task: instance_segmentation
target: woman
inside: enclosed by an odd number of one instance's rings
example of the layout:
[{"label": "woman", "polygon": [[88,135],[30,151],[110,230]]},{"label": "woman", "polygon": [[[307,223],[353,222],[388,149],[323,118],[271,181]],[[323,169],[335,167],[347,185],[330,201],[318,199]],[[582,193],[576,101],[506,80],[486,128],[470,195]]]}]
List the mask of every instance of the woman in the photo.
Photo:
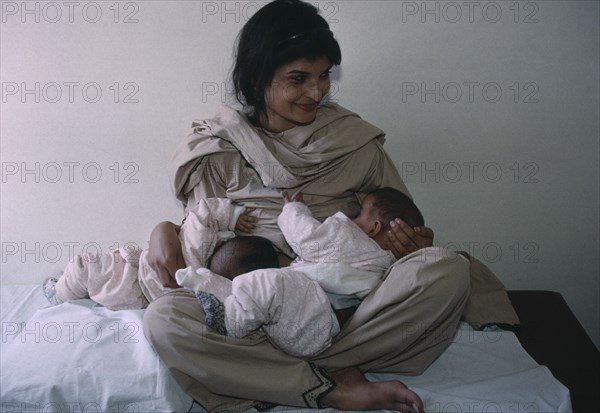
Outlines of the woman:
[{"label": "woman", "polygon": [[[176,193],[189,209],[204,197],[227,197],[250,208],[256,208],[254,234],[270,239],[281,250],[282,262],[289,261],[292,254],[275,223],[283,203],[281,192],[304,193],[304,199],[316,218],[323,219],[339,210],[350,216],[357,215],[360,196],[378,187],[390,186],[409,193],[383,147],[383,132],[337,104],[322,104],[330,88],[329,70],[341,62],[341,51],[327,24],[314,7],[298,0],[277,0],[260,9],[246,24],[240,34],[233,78],[240,102],[247,108],[245,114],[225,107],[213,118],[197,123],[175,154],[173,175]],[[193,294],[178,289],[154,301],[145,313],[144,328],[146,335],[182,387],[209,411],[241,410],[265,403],[358,410],[391,409],[413,412],[424,410],[422,400],[399,381],[369,382],[361,374],[366,371],[419,374],[447,347],[458,323],[469,292],[468,263],[455,255],[432,247],[433,233],[428,227],[411,228],[398,219],[388,234],[389,247],[399,259],[381,285],[364,300],[328,350],[311,360],[298,360],[272,347],[260,331],[241,339],[225,338],[205,328],[203,315]],[[165,287],[177,287],[173,274],[184,265],[177,234],[178,226],[167,221],[157,226],[151,235],[149,259]],[[316,246],[314,252],[325,259],[336,245]]]}]

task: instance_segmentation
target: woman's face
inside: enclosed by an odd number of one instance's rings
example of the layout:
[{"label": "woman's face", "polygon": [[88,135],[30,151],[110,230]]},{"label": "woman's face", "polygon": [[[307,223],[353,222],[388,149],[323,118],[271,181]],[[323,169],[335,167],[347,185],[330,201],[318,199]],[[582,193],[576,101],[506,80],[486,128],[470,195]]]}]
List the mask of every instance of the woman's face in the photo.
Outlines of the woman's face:
[{"label": "woman's face", "polygon": [[267,117],[261,120],[262,127],[274,132],[280,132],[291,128],[297,125],[303,125],[312,123],[316,116],[317,106],[323,97],[330,91],[330,79],[329,74],[332,65],[327,57],[321,57],[316,59],[301,58],[281,66],[276,69],[271,83],[265,89],[265,110]]}]

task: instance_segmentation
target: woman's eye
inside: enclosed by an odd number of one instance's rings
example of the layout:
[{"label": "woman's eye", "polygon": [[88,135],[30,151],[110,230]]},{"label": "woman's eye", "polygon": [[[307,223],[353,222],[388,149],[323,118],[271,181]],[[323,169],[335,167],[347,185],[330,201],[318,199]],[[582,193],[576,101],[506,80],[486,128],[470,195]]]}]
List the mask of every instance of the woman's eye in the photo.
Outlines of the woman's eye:
[{"label": "woman's eye", "polygon": [[306,76],[303,75],[293,76],[292,80],[298,83],[301,83],[305,81],[306,80]]},{"label": "woman's eye", "polygon": [[321,79],[328,79],[330,77],[331,71],[327,71],[320,75]]}]

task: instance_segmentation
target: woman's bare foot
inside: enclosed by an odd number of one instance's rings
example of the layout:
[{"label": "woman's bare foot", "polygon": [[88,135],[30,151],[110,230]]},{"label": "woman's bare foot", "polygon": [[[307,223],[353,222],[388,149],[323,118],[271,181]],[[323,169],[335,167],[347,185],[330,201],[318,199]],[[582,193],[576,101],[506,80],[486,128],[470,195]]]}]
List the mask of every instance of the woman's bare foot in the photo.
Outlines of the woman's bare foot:
[{"label": "woman's bare foot", "polygon": [[399,381],[393,381],[371,382],[365,379],[361,372],[356,368],[349,368],[333,373],[329,373],[330,377],[337,383],[337,388],[325,396],[321,401],[321,405],[342,410],[369,410],[384,409],[399,410],[406,413],[418,413],[424,411],[423,403],[419,396]]}]

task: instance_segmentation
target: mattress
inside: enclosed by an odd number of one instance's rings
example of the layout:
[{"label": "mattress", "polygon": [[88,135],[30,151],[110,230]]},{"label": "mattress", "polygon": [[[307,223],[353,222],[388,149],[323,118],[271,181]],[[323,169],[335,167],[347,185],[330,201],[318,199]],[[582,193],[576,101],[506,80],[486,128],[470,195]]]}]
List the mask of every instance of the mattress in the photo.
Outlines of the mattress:
[{"label": "mattress", "polygon": [[[5,412],[45,411],[56,412],[204,412],[203,407],[194,402],[174,380],[144,337],[142,326],[143,310],[111,311],[89,300],[78,300],[56,306],[48,305],[40,286],[26,285],[1,285],[0,292],[2,336],[0,355],[0,411]],[[571,412],[569,390],[557,380],[546,367],[539,365],[528,355],[512,332],[496,329],[477,331],[462,322],[450,346],[421,376],[367,373],[369,380],[398,379],[418,393],[424,401],[427,412]],[[280,406],[270,411],[314,412],[314,409]]]}]

